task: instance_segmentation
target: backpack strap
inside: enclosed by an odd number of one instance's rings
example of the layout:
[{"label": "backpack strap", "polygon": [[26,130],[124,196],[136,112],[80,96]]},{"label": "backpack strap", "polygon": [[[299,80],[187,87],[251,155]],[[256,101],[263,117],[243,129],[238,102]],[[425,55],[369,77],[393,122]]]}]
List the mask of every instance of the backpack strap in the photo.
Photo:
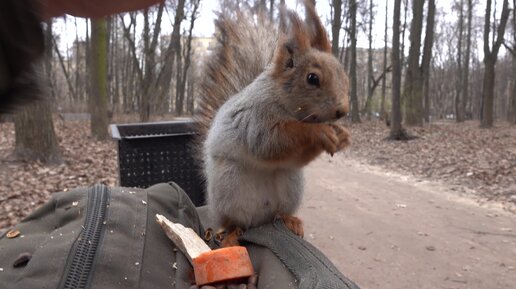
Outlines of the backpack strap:
[{"label": "backpack strap", "polygon": [[253,244],[265,247],[272,251],[291,272],[298,281],[299,289],[338,289],[342,288],[351,289],[360,289],[357,285],[342,274],[331,262],[331,261],[312,245],[303,239],[291,233],[281,220],[277,220],[273,223],[262,226],[246,231],[239,241],[245,244]]}]

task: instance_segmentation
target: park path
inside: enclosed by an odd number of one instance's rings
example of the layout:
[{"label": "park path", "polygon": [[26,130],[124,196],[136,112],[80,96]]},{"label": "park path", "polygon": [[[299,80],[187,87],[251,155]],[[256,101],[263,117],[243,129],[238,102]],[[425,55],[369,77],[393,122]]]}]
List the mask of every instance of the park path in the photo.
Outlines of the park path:
[{"label": "park path", "polygon": [[305,238],[325,253],[346,276],[353,280],[363,289],[381,288],[386,289],[464,288],[473,289],[516,289],[516,215],[502,210],[495,204],[480,206],[474,200],[459,196],[441,184],[418,181],[409,177],[393,174],[338,156],[332,157],[324,156],[308,166],[306,173],[306,192],[299,214],[305,223]]}]

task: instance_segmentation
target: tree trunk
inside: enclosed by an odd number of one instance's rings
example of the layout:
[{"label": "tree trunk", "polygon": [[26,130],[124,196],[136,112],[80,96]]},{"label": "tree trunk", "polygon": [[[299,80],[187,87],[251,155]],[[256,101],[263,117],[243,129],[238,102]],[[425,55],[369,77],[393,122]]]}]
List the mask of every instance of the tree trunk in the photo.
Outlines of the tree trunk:
[{"label": "tree trunk", "polygon": [[508,0],[503,0],[503,6],[499,24],[496,32],[493,30],[493,37],[494,41],[490,50],[489,43],[491,4],[491,0],[487,0],[486,9],[484,28],[484,64],[485,68],[482,95],[482,108],[481,127],[485,128],[489,128],[493,126],[494,122],[493,112],[494,100],[495,72],[495,67],[497,60],[498,51],[503,42],[504,35],[510,12],[508,4]]},{"label": "tree trunk", "polygon": [[86,58],[86,53],[81,53],[81,43],[79,40],[77,22],[77,20],[74,16],[74,21],[76,30],[75,41],[75,77],[75,87],[77,94],[77,98],[71,101],[77,102],[81,102],[85,99],[84,94],[85,90],[84,87],[84,83],[85,82],[81,81],[83,73],[81,73],[81,71],[83,67],[82,62],[83,64],[82,57]]},{"label": "tree trunk", "polygon": [[[145,9],[143,13],[144,18],[142,35],[144,64],[142,66],[137,56],[137,46],[135,42],[136,37],[131,38],[130,31],[131,27],[132,27],[135,32],[136,23],[136,17],[131,14],[131,22],[127,28],[125,25],[123,16],[119,17],[122,23],[122,27],[124,31],[124,35],[129,45],[132,56],[133,67],[138,72],[139,87],[137,94],[139,109],[140,121],[144,122],[148,121],[150,117],[152,104],[156,98],[156,86],[157,81],[156,72],[156,51],[161,28],[161,24],[164,7],[164,3],[161,3],[158,7],[153,30],[151,35],[150,29],[149,14],[149,9]],[[165,63],[162,67],[166,67]]]},{"label": "tree trunk", "polygon": [[423,81],[423,87],[424,109],[424,118],[427,123],[430,121],[430,98],[429,94],[430,76],[430,67],[432,56],[432,51],[434,39],[435,12],[436,9],[435,0],[429,0],[428,7],[426,30],[423,51],[423,55],[422,59],[421,70]]},{"label": "tree trunk", "polygon": [[108,98],[107,75],[107,70],[108,62],[107,58],[108,46],[108,38],[105,19],[92,19],[91,22],[91,66],[91,78],[90,101],[91,127],[91,133],[93,137],[99,140],[106,140],[108,137],[108,123],[107,106]]},{"label": "tree trunk", "polygon": [[274,2],[274,0],[270,0],[270,3],[269,8],[270,6],[269,15],[269,19],[271,22],[272,23],[274,19],[274,10],[275,12],[274,5],[275,0]]},{"label": "tree trunk", "polygon": [[165,53],[165,59],[163,65],[163,67],[160,72],[157,79],[157,94],[159,99],[163,99],[165,95],[168,95],[169,93],[172,77],[175,58],[177,53],[181,48],[180,37],[181,23],[184,17],[184,10],[185,0],[178,0],[176,12],[174,19],[173,29],[171,35],[171,39]]},{"label": "tree trunk", "polygon": [[466,49],[464,57],[464,72],[462,81],[463,81],[462,87],[463,91],[461,101],[461,110],[463,113],[465,120],[467,114],[466,110],[467,104],[469,97],[469,69],[471,50],[471,43],[472,21],[472,17],[473,5],[472,0],[467,0],[468,4],[467,28],[466,39],[466,45],[465,49]]},{"label": "tree trunk", "polygon": [[[387,67],[388,36],[388,0],[386,0],[385,8],[385,23],[384,40],[384,44],[383,63],[383,71],[386,71]],[[380,117],[385,120],[385,109],[386,87],[386,78],[385,76],[382,80],[381,102],[380,107]]]},{"label": "tree trunk", "polygon": [[350,19],[351,23],[350,32],[351,44],[350,51],[351,49],[350,62],[350,73],[351,87],[350,91],[351,113],[351,119],[354,124],[360,122],[359,108],[357,92],[357,73],[356,69],[357,65],[357,58],[356,54],[357,44],[356,26],[357,16],[357,4],[356,0],[350,0]]},{"label": "tree trunk", "polygon": [[176,52],[176,87],[175,110],[175,114],[179,116],[183,114],[184,102],[184,87],[182,86],[183,82],[182,75],[183,77],[182,71],[183,73],[183,65],[182,52],[181,54],[182,46],[180,42],[179,47],[179,48]]},{"label": "tree trunk", "polygon": [[195,96],[196,79],[194,68],[193,66],[189,71],[189,73],[186,92],[187,102],[187,113],[192,116],[194,112]]},{"label": "tree trunk", "polygon": [[407,140],[407,135],[402,126],[402,120],[400,100],[401,92],[401,74],[400,51],[400,10],[401,0],[394,0],[393,27],[393,34],[391,58],[391,62],[393,67],[392,80],[392,107],[390,131],[389,139],[394,140]]},{"label": "tree trunk", "polygon": [[[516,79],[512,79],[511,107],[509,111],[509,122],[512,124],[516,124]],[[512,63],[512,75],[516,77],[516,55],[513,54]],[[514,32],[515,36],[515,44],[516,46],[516,31]],[[516,24],[516,19],[515,22]]]},{"label": "tree trunk", "polygon": [[[15,154],[18,159],[32,161],[38,160],[44,163],[61,163],[61,156],[52,118],[52,97],[43,97],[39,100],[33,102],[18,109],[14,119],[15,129]],[[49,65],[52,61],[52,36],[51,29],[52,25],[50,21],[45,34],[45,65],[39,64],[37,68],[47,70],[44,75],[50,76]],[[47,79],[48,86],[45,86],[39,93],[49,93],[50,85],[50,79]]]},{"label": "tree trunk", "polygon": [[113,59],[111,70],[112,74],[110,77],[112,81],[113,99],[114,99],[112,109],[113,113],[121,111],[121,105],[123,104],[123,100],[121,99],[120,88],[120,74],[123,67],[121,67],[120,49],[119,44],[118,21],[117,17],[111,17],[112,25],[112,42],[111,47],[113,47],[111,56]]},{"label": "tree trunk", "polygon": [[267,12],[267,1],[265,0],[260,0],[259,3],[259,5],[258,10],[261,15],[262,13],[262,15],[264,18]]},{"label": "tree trunk", "polygon": [[404,87],[405,111],[405,124],[411,126],[422,126],[422,107],[423,85],[423,81],[421,76],[419,63],[423,17],[423,1],[417,0],[413,0],[413,17],[410,32],[410,46],[408,60],[408,67]]},{"label": "tree trunk", "polygon": [[495,75],[495,67],[496,61],[490,57],[486,56],[484,60],[484,70],[485,68],[483,83],[483,97],[482,112],[481,127],[488,128],[493,126],[493,111],[494,97]]},{"label": "tree trunk", "polygon": [[513,77],[512,81],[512,103],[509,116],[509,122],[516,125],[516,80],[513,76],[516,76],[516,0],[513,0],[513,37],[512,60],[512,73]]},{"label": "tree trunk", "polygon": [[341,16],[342,18],[342,0],[332,0],[333,13],[332,26],[332,52],[335,57],[339,57],[339,38],[340,32],[342,25]]},{"label": "tree trunk", "polygon": [[[136,21],[136,16],[132,11],[129,15],[131,21],[128,27],[126,27],[123,16],[119,15],[120,20],[122,25],[123,33],[125,39],[124,43],[127,44],[128,51],[127,56],[127,60],[126,75],[124,87],[124,95],[126,99],[126,103],[130,104],[129,109],[134,112],[137,108],[141,115],[142,111],[140,102],[140,98],[143,93],[142,89],[143,77],[143,73],[137,55],[135,40],[136,38],[136,32],[134,28]],[[133,32],[130,32],[132,28]],[[140,120],[142,117],[140,114]]]},{"label": "tree trunk", "polygon": [[150,116],[151,98],[153,97],[148,93],[149,89],[153,84],[154,79],[155,59],[155,51],[152,50],[150,46],[150,36],[149,11],[148,9],[145,9],[143,13],[144,19],[144,27],[142,37],[144,45],[144,60],[145,62],[143,70],[144,70],[144,75],[142,84],[142,92],[140,96],[140,122],[146,122],[149,120]]},{"label": "tree trunk", "polygon": [[[400,58],[400,62],[402,66],[402,71],[405,61],[405,53],[404,55],[405,49],[405,38],[407,23],[407,19],[409,3],[409,0],[404,0],[404,20],[402,28],[401,42],[401,46],[400,53],[401,53]],[[403,70],[402,73],[403,75]]]},{"label": "tree trunk", "polygon": [[158,9],[156,20],[151,38],[150,32],[149,15],[148,9],[144,9],[144,29],[142,37],[144,44],[144,58],[145,56],[144,76],[142,86],[140,120],[143,122],[148,121],[150,117],[151,109],[153,102],[156,97],[155,94],[156,80],[157,78],[155,73],[156,65],[156,51],[158,38],[161,30],[161,21],[164,8],[164,4],[161,4]]},{"label": "tree trunk", "polygon": [[91,21],[88,17],[86,20],[85,28],[86,26],[86,32],[84,52],[85,53],[84,70],[85,74],[81,77],[84,84],[83,86],[84,90],[84,94],[83,97],[84,102],[89,104],[89,96],[91,93],[90,88],[91,88],[89,75],[92,73],[90,73],[91,53],[91,37],[90,39],[91,34],[90,29]]},{"label": "tree trunk", "polygon": [[[186,95],[186,88],[188,73],[190,67],[192,54],[192,49],[191,44],[192,40],[195,21],[198,17],[197,12],[200,4],[200,0],[193,0],[192,3],[193,6],[190,18],[190,25],[187,38],[186,45],[184,48],[183,55],[180,48],[179,53],[177,57],[178,59],[177,63],[178,65],[177,69],[178,77],[176,84],[177,89],[176,90],[177,96],[176,111],[177,115],[182,115],[184,112],[184,102]],[[182,58],[185,58],[183,63]],[[188,108],[188,102],[187,104],[187,110]]]},{"label": "tree trunk", "polygon": [[18,159],[32,161],[40,161],[44,163],[61,163],[61,157],[52,119],[52,108],[48,96],[38,101],[32,102],[17,111],[14,121],[16,134],[15,139],[15,154]]},{"label": "tree trunk", "polygon": [[55,84],[54,86],[52,63],[53,65],[52,56],[52,49],[53,45],[52,41],[53,35],[53,31],[52,26],[53,28],[52,18],[46,21],[45,37],[44,35],[46,49],[45,54],[44,63],[45,69],[45,76],[52,101],[56,99]]},{"label": "tree trunk", "polygon": [[57,46],[57,44],[53,36],[51,34],[52,40],[52,42],[54,49],[55,52],[58,57],[59,62],[66,81],[68,86],[69,91],[71,95],[71,99],[77,99],[75,89],[71,81],[71,78],[68,72],[68,70],[65,66],[65,63],[63,58]]},{"label": "tree trunk", "polygon": [[456,122],[463,122],[464,120],[461,103],[462,93],[462,87],[463,83],[462,79],[463,77],[462,62],[462,50],[463,28],[464,24],[463,5],[463,0],[460,1],[459,21],[458,19],[459,32],[457,48],[457,70],[456,79],[455,104],[455,108]]},{"label": "tree trunk", "polygon": [[368,53],[367,68],[368,66],[367,73],[367,96],[366,103],[364,108],[367,119],[370,119],[372,114],[372,108],[373,86],[374,77],[373,72],[373,52],[372,43],[373,39],[372,35],[373,23],[373,2],[374,1],[370,0],[369,10],[368,33]]}]

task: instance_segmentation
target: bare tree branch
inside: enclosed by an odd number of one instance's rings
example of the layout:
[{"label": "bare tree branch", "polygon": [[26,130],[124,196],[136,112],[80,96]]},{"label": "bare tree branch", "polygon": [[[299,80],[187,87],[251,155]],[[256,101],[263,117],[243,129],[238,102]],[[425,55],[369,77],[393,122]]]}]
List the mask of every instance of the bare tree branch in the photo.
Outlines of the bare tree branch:
[{"label": "bare tree branch", "polygon": [[133,25],[135,25],[135,18],[133,13],[130,13],[131,23],[130,21],[129,26],[126,26],[125,24],[123,15],[119,15],[119,17],[122,23],[122,28],[124,32],[124,36],[128,42],[129,43],[129,47],[131,51],[132,56],[133,64],[137,71],[139,79],[139,81],[143,81],[143,73],[138,60],[136,50],[136,46],[134,41],[131,37],[131,35],[130,30]]},{"label": "bare tree branch", "polygon": [[54,51],[55,51],[58,57],[60,65],[65,76],[66,81],[71,94],[72,94],[73,99],[77,99],[76,96],[77,96],[75,91],[74,87],[71,82],[70,76],[67,69],[66,68],[64,62],[64,60],[59,50],[54,36],[52,34],[52,39]]},{"label": "bare tree branch", "polygon": [[515,57],[516,57],[516,44],[508,45],[506,41],[505,42],[504,40],[503,45],[511,54],[512,55]]}]

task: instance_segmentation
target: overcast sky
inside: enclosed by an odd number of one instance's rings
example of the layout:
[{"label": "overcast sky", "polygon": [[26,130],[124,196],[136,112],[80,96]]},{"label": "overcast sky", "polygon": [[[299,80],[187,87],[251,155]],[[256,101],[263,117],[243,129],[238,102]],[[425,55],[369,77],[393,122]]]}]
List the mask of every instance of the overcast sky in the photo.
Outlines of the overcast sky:
[{"label": "overcast sky", "polygon": [[[57,19],[54,27],[54,31],[59,37],[59,48],[64,53],[68,46],[70,48],[75,40],[76,34],[75,22],[77,25],[77,29],[79,38],[84,39],[86,28],[86,22],[84,19],[67,16],[65,20],[62,18]],[[219,6],[217,0],[201,0],[200,14],[194,26],[194,36],[211,36],[214,32],[214,18],[216,17],[214,11],[217,11]],[[385,10],[385,0],[381,1],[377,1],[379,6],[375,9],[377,14],[375,25],[375,47],[383,47],[383,42]],[[330,8],[329,1],[319,0],[317,6],[318,13],[329,31],[331,27],[330,24]],[[162,34],[166,34],[171,33],[174,14],[173,11],[166,11],[170,13],[164,13],[162,24]],[[286,4],[288,8],[298,10],[301,14],[303,5],[297,0],[286,0]],[[362,47],[367,47],[367,41],[366,36],[361,33],[358,40],[358,45]],[[142,26],[143,17],[141,16],[137,20],[137,25]],[[394,0],[389,0],[390,6]],[[388,22],[392,22],[391,18]]]},{"label": "overcast sky", "polygon": [[[218,0],[201,0],[200,15],[195,24],[194,36],[211,36],[214,31],[214,26],[213,21],[215,16],[214,11],[218,10]],[[373,47],[383,47],[385,12],[385,6],[387,2],[389,6],[388,13],[388,21],[389,33],[392,26],[393,0],[375,0],[375,15],[373,39]],[[72,46],[76,33],[74,17],[66,17],[66,20],[62,18],[57,20],[54,29],[55,33],[60,35],[60,39],[59,47],[62,52]],[[454,0],[436,0],[438,17],[439,21],[456,21],[457,16],[453,13],[451,7]],[[320,16],[328,31],[330,30],[330,0],[317,0],[317,9]],[[170,14],[164,13],[162,24],[162,34],[166,34],[171,33],[174,14],[171,10]],[[291,9],[297,10],[302,14],[302,4],[297,0],[286,0],[287,7]],[[84,19],[77,18],[77,23],[79,38],[84,39],[84,35],[86,30]],[[367,37],[365,32],[359,32],[358,37],[358,47],[367,47]],[[480,0],[475,9],[475,15],[481,16],[485,8],[485,0]],[[141,13],[137,25],[142,27],[142,16]],[[496,1],[499,7],[497,11],[499,15],[502,1]],[[65,20],[67,25],[63,24]],[[391,37],[389,34],[389,43]]]}]

